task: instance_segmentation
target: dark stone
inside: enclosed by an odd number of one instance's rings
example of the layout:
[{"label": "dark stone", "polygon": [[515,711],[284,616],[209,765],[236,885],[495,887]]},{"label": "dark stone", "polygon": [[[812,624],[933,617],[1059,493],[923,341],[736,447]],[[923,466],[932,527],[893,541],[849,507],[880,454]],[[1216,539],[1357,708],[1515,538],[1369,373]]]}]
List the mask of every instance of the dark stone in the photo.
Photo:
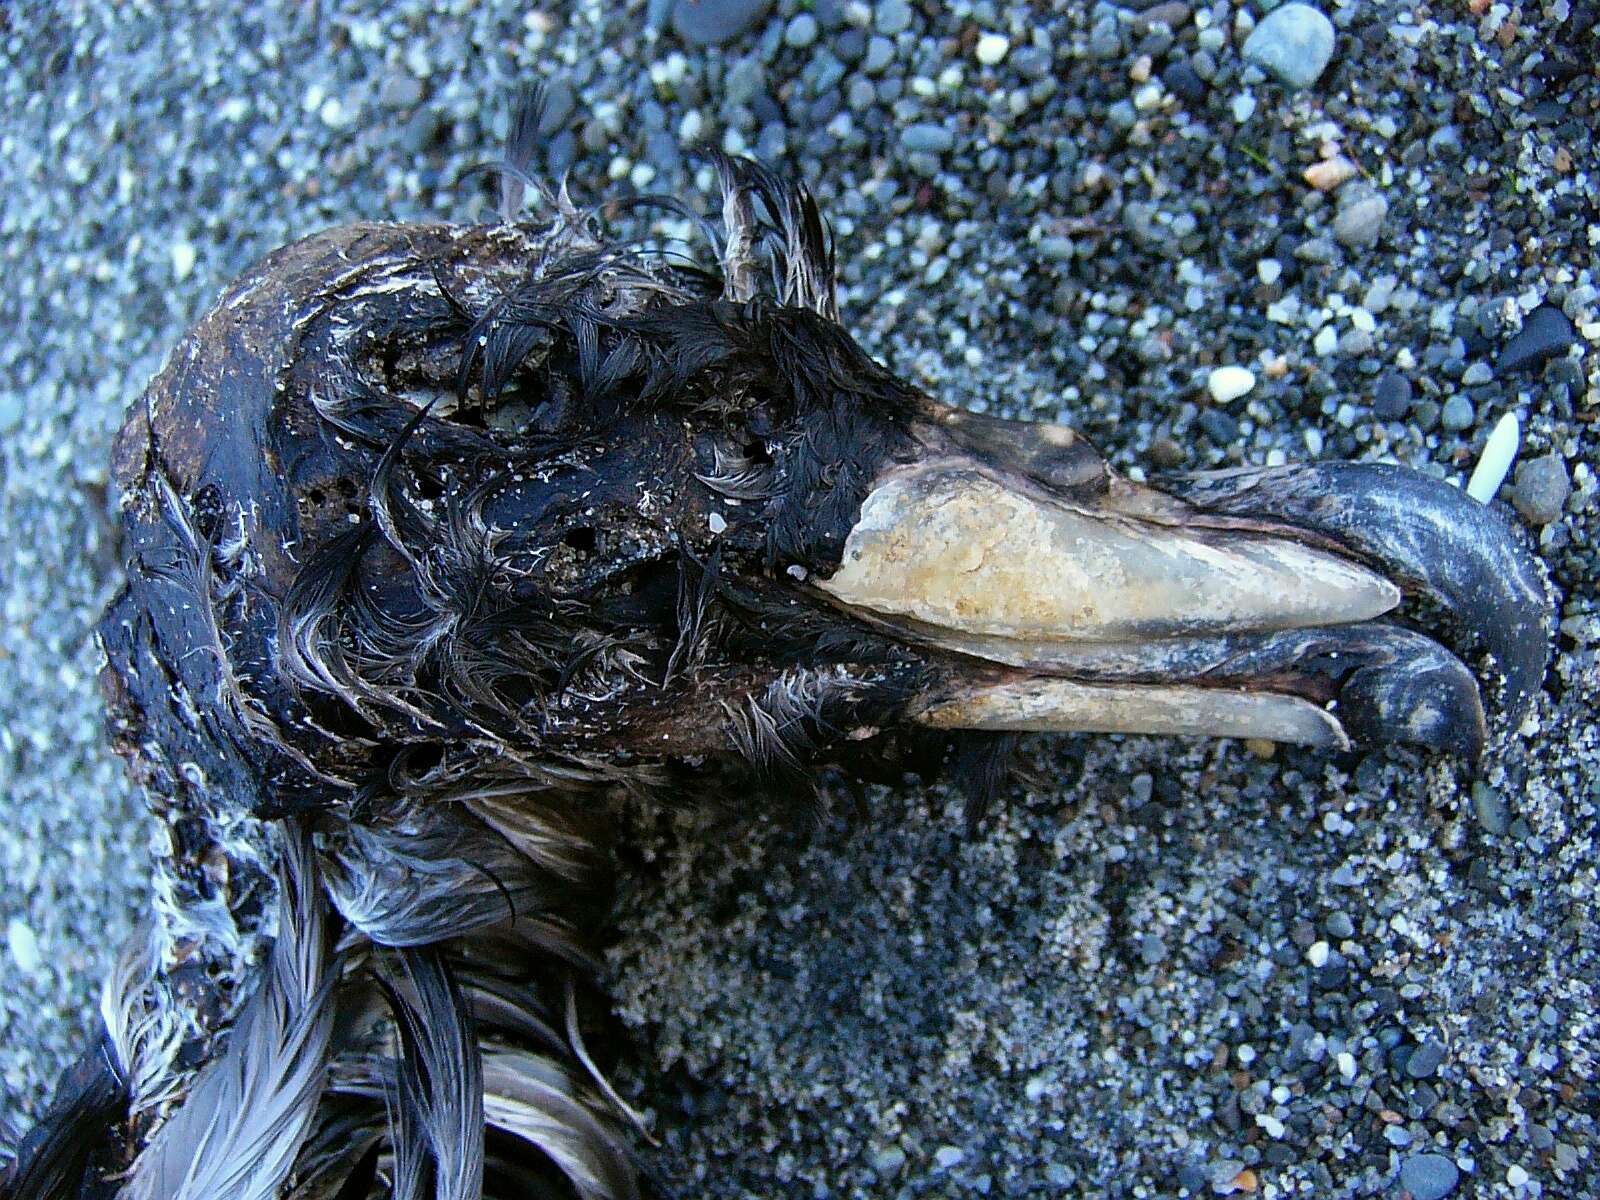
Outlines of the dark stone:
[{"label": "dark stone", "polygon": [[694,45],[707,46],[721,45],[741,35],[764,18],[770,8],[770,0],[677,0],[672,11],[672,27],[678,35]]},{"label": "dark stone", "polygon": [[1373,396],[1373,411],[1376,416],[1385,420],[1397,420],[1406,416],[1410,409],[1412,401],[1412,388],[1408,379],[1397,371],[1389,371],[1382,375],[1375,384]]},{"label": "dark stone", "polygon": [[1189,104],[1196,105],[1204,103],[1208,93],[1207,85],[1187,60],[1179,59],[1168,66],[1162,77],[1165,85],[1175,96]]},{"label": "dark stone", "polygon": [[1207,436],[1219,446],[1228,446],[1235,442],[1239,435],[1239,424],[1231,415],[1216,409],[1206,409],[1199,414],[1198,423]]},{"label": "dark stone", "polygon": [[1549,359],[1565,353],[1576,339],[1576,332],[1570,320],[1556,307],[1542,304],[1526,316],[1520,331],[1507,342],[1496,361],[1496,371],[1501,374],[1536,367]]},{"label": "dark stone", "polygon": [[867,45],[867,34],[859,29],[852,28],[844,31],[833,41],[832,48],[837,57],[846,63],[851,64],[859,62],[865,53]]},{"label": "dark stone", "polygon": [[1411,1078],[1421,1079],[1431,1077],[1446,1057],[1444,1047],[1438,1041],[1430,1040],[1422,1043],[1411,1053],[1405,1065],[1405,1071]]}]

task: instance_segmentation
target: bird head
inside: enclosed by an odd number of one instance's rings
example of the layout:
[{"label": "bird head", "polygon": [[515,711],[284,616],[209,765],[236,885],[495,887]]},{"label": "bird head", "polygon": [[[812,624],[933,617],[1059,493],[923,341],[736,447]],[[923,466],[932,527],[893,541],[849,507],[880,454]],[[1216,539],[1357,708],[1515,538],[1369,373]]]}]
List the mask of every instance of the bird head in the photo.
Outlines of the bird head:
[{"label": "bird head", "polygon": [[599,215],[552,195],[553,223],[478,226],[358,225],[323,233],[275,253],[236,284],[179,348],[125,428],[116,455],[127,515],[129,588],[107,617],[108,683],[126,746],[179,787],[185,767],[226,775],[259,812],[371,802],[390,793],[650,779],[664,765],[738,757],[770,771],[835,761],[866,767],[953,743],[974,788],[989,787],[996,753],[1020,732],[1058,730],[1241,736],[1325,746],[1404,741],[1475,757],[1487,736],[1477,677],[1458,654],[1488,652],[1514,714],[1539,684],[1549,636],[1541,574],[1499,516],[1451,486],[1395,465],[1333,463],[1130,481],[1070,427],[983,417],[925,393],[869,357],[837,320],[829,233],[804,188],[752,163],[724,161],[722,222],[701,222],[716,254],[704,265],[612,238]]}]

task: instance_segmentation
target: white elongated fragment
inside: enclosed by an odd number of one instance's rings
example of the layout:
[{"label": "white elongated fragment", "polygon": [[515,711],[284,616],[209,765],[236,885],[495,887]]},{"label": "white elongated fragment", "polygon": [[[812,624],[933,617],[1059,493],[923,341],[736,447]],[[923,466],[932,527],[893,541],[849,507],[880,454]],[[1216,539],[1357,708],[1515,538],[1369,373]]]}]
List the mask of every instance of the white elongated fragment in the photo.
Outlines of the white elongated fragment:
[{"label": "white elongated fragment", "polygon": [[1520,441],[1520,423],[1515,413],[1506,413],[1498,421],[1486,442],[1465,489],[1468,495],[1482,503],[1489,503],[1502,485],[1518,452]]},{"label": "white elongated fragment", "polygon": [[1273,630],[1370,620],[1397,605],[1399,588],[1363,567],[1288,539],[1231,531],[1191,530],[1114,514],[1095,515],[1014,490],[968,468],[929,467],[890,476],[869,495],[847,540],[840,568],[819,586],[845,604],[944,630],[1032,641],[1091,641]]},{"label": "white elongated fragment", "polygon": [[926,710],[918,720],[934,728],[1023,732],[1086,732],[1255,738],[1314,746],[1346,748],[1349,742],[1340,723],[1323,709],[1301,698],[1269,692],[1251,693],[1187,686],[1089,684],[1071,680],[1037,677],[984,687]]}]

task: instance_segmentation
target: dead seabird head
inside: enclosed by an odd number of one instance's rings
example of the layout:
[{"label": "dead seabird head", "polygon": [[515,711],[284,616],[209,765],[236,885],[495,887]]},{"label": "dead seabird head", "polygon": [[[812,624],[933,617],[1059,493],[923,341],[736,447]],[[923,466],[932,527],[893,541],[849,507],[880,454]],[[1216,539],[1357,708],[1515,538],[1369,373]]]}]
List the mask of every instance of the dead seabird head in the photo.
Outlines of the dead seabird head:
[{"label": "dead seabird head", "polygon": [[501,224],[474,226],[366,224],[329,231],[282,249],[239,280],[182,343],[130,416],[116,446],[128,581],[101,626],[113,734],[169,834],[152,920],[105,989],[106,1035],[69,1076],[0,1188],[5,1196],[478,1196],[567,1188],[584,1197],[633,1195],[637,1182],[616,1102],[581,1048],[572,995],[588,966],[579,914],[596,881],[611,795],[726,760],[790,781],[793,804],[820,763],[865,772],[946,759],[982,808],[1018,732],[1070,730],[1242,735],[1327,746],[1402,740],[1474,757],[1487,736],[1477,681],[1459,657],[1402,614],[1418,605],[1493,656],[1513,715],[1538,687],[1549,615],[1538,571],[1494,513],[1444,484],[1392,465],[1326,464],[1130,482],[1071,429],[982,418],[934,399],[869,359],[837,321],[830,234],[803,186],[752,163],[719,159],[725,201],[700,264],[614,239],[599,214],[546,191],[550,222],[518,222],[531,107],[516,124]]}]

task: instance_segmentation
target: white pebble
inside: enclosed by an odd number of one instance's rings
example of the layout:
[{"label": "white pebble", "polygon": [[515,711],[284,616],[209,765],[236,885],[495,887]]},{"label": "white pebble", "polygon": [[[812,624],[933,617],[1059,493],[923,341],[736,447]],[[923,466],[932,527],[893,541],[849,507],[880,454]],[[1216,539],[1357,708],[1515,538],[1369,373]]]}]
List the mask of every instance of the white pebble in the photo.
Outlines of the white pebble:
[{"label": "white pebble", "polygon": [[1516,456],[1520,442],[1520,426],[1516,413],[1507,413],[1497,423],[1486,442],[1466,487],[1466,493],[1481,503],[1489,503],[1502,485]]},{"label": "white pebble", "polygon": [[1327,942],[1318,940],[1308,948],[1307,958],[1311,966],[1315,968],[1320,968],[1325,965],[1329,958],[1330,948]]},{"label": "white pebble", "polygon": [[1256,107],[1256,101],[1251,93],[1243,92],[1234,98],[1230,106],[1233,117],[1237,123],[1242,124],[1248,121],[1255,111]]},{"label": "white pebble", "polygon": [[1343,1079],[1350,1080],[1355,1077],[1357,1069],[1356,1061],[1353,1055],[1347,1051],[1339,1053],[1335,1059],[1338,1070]]},{"label": "white pebble", "polygon": [[1322,327],[1318,332],[1313,340],[1313,348],[1318,356],[1327,356],[1333,353],[1337,345],[1337,333],[1330,323]]},{"label": "white pebble", "polygon": [[1281,1139],[1286,1131],[1284,1123],[1272,1115],[1263,1113],[1256,1115],[1255,1122],[1268,1136],[1274,1139]]},{"label": "white pebble", "polygon": [[33,930],[19,918],[11,918],[7,928],[7,939],[10,952],[18,968],[22,973],[31,975],[39,969],[42,961],[36,936]]},{"label": "white pebble", "polygon": [[1513,1164],[1508,1168],[1506,1178],[1509,1185],[1513,1187],[1520,1187],[1528,1183],[1530,1177],[1527,1171],[1518,1164]]},{"label": "white pebble", "polygon": [[1277,282],[1282,273],[1282,265],[1280,261],[1274,258],[1265,258],[1258,261],[1257,266],[1257,273],[1262,283],[1269,286]]},{"label": "white pebble", "polygon": [[1009,40],[1002,35],[990,33],[980,37],[976,44],[975,55],[980,64],[987,66],[993,66],[1001,62],[1006,56],[1009,50]]},{"label": "white pebble", "polygon": [[1225,365],[1213,369],[1208,376],[1207,387],[1212,399],[1219,404],[1226,404],[1247,394],[1252,390],[1256,382],[1255,375],[1248,369],[1235,365]]},{"label": "white pebble", "polygon": [[708,526],[711,533],[719,535],[725,531],[727,527],[727,523],[724,517],[718,512],[713,511],[708,518]]},{"label": "white pebble", "polygon": [[191,273],[197,261],[197,252],[195,247],[187,241],[179,241],[172,244],[170,252],[173,273],[176,280],[181,281],[187,278]]}]

